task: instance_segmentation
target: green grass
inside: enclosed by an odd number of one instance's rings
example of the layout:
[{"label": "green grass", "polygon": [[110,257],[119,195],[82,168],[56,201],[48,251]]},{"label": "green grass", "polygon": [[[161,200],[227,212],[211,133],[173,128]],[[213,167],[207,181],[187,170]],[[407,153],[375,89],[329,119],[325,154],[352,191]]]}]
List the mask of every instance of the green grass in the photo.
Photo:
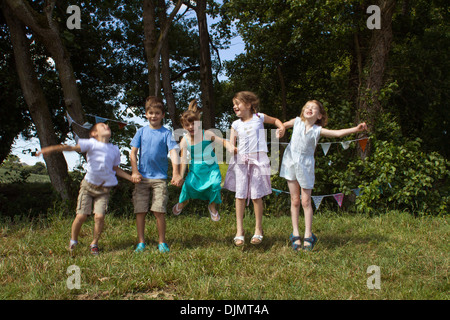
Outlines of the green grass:
[{"label": "green grass", "polygon": [[[20,173],[19,171],[12,170],[1,168],[0,169],[0,183],[10,183],[14,181],[21,180]],[[50,182],[50,179],[48,175],[47,175],[30,174],[28,178],[27,177],[26,182],[31,183],[45,183]]]},{"label": "green grass", "polygon": [[[0,299],[243,299],[269,300],[276,299],[449,299],[448,217],[424,217],[416,218],[409,214],[395,211],[372,217],[322,211],[315,215],[313,227],[319,241],[313,252],[295,253],[289,246],[288,237],[291,232],[290,216],[263,217],[265,236],[262,244],[256,247],[248,244],[254,228],[254,217],[248,210],[245,217],[246,243],[245,248],[235,248],[232,243],[235,231],[234,212],[221,212],[221,220],[215,223],[208,218],[205,204],[205,211],[190,212],[189,207],[178,217],[167,214],[167,241],[172,252],[161,255],[156,249],[156,228],[153,216],[147,215],[147,233],[149,249],[140,255],[133,252],[136,242],[136,228],[133,216],[108,215],[100,244],[102,251],[98,257],[90,256],[88,248],[92,236],[93,218],[88,219],[81,231],[79,248],[75,257],[71,259],[66,249],[73,217],[50,215],[45,219],[3,219],[0,223]],[[77,265],[81,272],[81,289],[67,289],[67,267]],[[372,265],[380,266],[381,290],[367,288],[367,268]]]}]

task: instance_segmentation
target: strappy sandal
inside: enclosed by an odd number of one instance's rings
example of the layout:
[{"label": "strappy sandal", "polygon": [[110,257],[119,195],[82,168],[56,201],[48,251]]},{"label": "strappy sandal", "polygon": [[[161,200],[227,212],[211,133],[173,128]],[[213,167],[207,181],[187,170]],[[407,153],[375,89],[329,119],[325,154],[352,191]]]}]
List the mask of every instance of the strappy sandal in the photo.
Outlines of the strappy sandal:
[{"label": "strappy sandal", "polygon": [[90,245],[90,253],[95,256],[98,256],[99,252],[99,250],[98,245],[94,244],[95,245]]},{"label": "strappy sandal", "polygon": [[251,239],[251,244],[256,245],[257,245],[261,244],[263,239],[263,235],[256,235],[255,233]]},{"label": "strappy sandal", "polygon": [[244,236],[238,236],[234,237],[233,241],[235,246],[238,247],[239,247],[243,246],[245,242],[244,241]]},{"label": "strappy sandal", "polygon": [[310,245],[308,246],[303,246],[303,250],[306,251],[312,251],[314,247],[318,240],[316,236],[312,233],[312,236],[309,238],[305,238],[304,241],[310,243]]},{"label": "strappy sandal", "polygon": [[208,210],[210,214],[212,220],[216,222],[220,220],[220,216],[218,212],[212,212],[208,204]]},{"label": "strappy sandal", "polygon": [[181,213],[183,209],[181,209],[177,206],[181,203],[177,203],[177,204],[173,206],[172,211],[173,214],[177,216]]},{"label": "strappy sandal", "polygon": [[291,243],[291,247],[292,247],[294,251],[300,251],[302,248],[302,244],[297,244],[294,242],[298,241],[302,242],[300,241],[302,240],[300,236],[293,236],[293,234],[291,234],[289,238],[289,239]]}]

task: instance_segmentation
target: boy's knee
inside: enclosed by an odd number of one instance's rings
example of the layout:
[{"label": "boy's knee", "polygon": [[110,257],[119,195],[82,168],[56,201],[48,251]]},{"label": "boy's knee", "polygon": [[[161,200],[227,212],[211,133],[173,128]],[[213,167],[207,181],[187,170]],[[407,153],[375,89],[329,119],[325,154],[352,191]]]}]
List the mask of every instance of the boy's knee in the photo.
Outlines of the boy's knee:
[{"label": "boy's knee", "polygon": [[77,214],[75,219],[80,222],[82,223],[86,221],[87,217],[87,215],[85,214]]},{"label": "boy's knee", "polygon": [[94,217],[95,222],[103,222],[105,218],[105,215],[101,214],[95,214]]}]

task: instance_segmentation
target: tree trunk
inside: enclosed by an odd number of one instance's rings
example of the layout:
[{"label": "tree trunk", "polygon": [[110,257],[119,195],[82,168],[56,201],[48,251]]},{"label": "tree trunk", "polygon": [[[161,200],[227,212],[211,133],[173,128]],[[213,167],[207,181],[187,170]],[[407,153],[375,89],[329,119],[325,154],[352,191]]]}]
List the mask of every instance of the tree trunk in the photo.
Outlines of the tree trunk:
[{"label": "tree trunk", "polygon": [[[31,58],[28,40],[25,34],[25,27],[10,11],[8,7],[4,6],[5,17],[10,31],[13,47],[16,67],[24,97],[35,125],[40,142],[41,148],[58,143],[48,106],[44,93],[35,73]],[[55,153],[44,157],[52,185],[60,195],[62,199],[67,200],[70,196],[70,179],[67,170],[67,164],[62,153]]]},{"label": "tree trunk", "polygon": [[213,82],[211,57],[209,41],[209,36],[206,12],[206,0],[198,0],[195,9],[198,22],[200,47],[200,76],[201,96],[203,115],[203,127],[206,129],[215,128],[215,102]]},{"label": "tree trunk", "polygon": [[166,6],[164,1],[159,1],[155,6],[155,1],[149,0],[143,0],[143,13],[144,35],[145,36],[144,45],[148,68],[149,94],[152,95],[157,96],[161,95],[160,64],[160,57],[163,44],[167,37],[170,25],[181,6],[182,1],[178,0],[174,8],[171,13],[164,22],[160,21],[160,32],[158,37],[157,35],[156,18],[158,9],[164,12],[160,14],[166,14]]},{"label": "tree trunk", "polygon": [[[361,82],[359,87],[357,121],[366,121],[370,131],[373,127],[378,114],[383,111],[379,98],[379,94],[384,84],[384,74],[389,52],[391,47],[392,37],[392,18],[395,7],[395,0],[380,0],[378,4],[381,12],[381,29],[373,29],[371,38],[369,51],[367,57],[366,64],[367,76],[360,75]],[[370,145],[368,142],[365,152],[360,151],[360,155],[364,158],[370,153]]]},{"label": "tree trunk", "polygon": [[[169,117],[171,120],[173,129],[177,129],[180,128],[179,120],[177,119],[176,110],[176,104],[171,82],[170,69],[170,54],[168,37],[164,37],[161,50],[161,70],[162,86],[163,90]],[[160,20],[163,25],[170,24],[167,20],[166,11],[160,10]],[[164,0],[160,0],[164,6]]]},{"label": "tree trunk", "polygon": [[[60,37],[59,31],[56,23],[52,17],[53,10],[55,5],[55,1],[48,1],[44,9],[45,15],[38,14],[26,1],[20,0],[5,0],[5,1],[15,16],[21,20],[23,24],[29,27],[44,45],[55,62],[55,66],[58,72],[63,91],[65,105],[67,110],[74,121],[80,124],[85,123],[85,118],[79,93],[69,54]],[[72,127],[76,134],[82,138],[88,138],[88,130],[76,125]]]}]

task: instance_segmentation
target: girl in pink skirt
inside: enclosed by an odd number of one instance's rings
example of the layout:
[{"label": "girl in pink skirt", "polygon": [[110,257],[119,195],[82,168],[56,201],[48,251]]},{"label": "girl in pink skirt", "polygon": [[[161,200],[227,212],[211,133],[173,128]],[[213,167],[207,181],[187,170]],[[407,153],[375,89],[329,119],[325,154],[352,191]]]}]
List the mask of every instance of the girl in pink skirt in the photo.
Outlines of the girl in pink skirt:
[{"label": "girl in pink skirt", "polygon": [[271,172],[270,161],[267,155],[268,151],[264,127],[264,123],[274,124],[277,128],[277,137],[280,138],[284,135],[285,129],[283,124],[280,120],[261,113],[257,113],[259,105],[259,99],[253,92],[243,91],[237,93],[233,99],[233,109],[239,119],[232,123],[230,142],[234,147],[238,139],[238,152],[230,161],[223,187],[236,193],[235,197],[236,199],[235,205],[236,209],[237,229],[234,239],[234,245],[239,246],[244,245],[244,234],[243,223],[245,204],[246,201],[252,200],[254,206],[255,220],[255,231],[251,241],[252,244],[261,244],[263,237],[262,221],[263,213],[263,204],[262,197],[272,193],[270,177]]}]

